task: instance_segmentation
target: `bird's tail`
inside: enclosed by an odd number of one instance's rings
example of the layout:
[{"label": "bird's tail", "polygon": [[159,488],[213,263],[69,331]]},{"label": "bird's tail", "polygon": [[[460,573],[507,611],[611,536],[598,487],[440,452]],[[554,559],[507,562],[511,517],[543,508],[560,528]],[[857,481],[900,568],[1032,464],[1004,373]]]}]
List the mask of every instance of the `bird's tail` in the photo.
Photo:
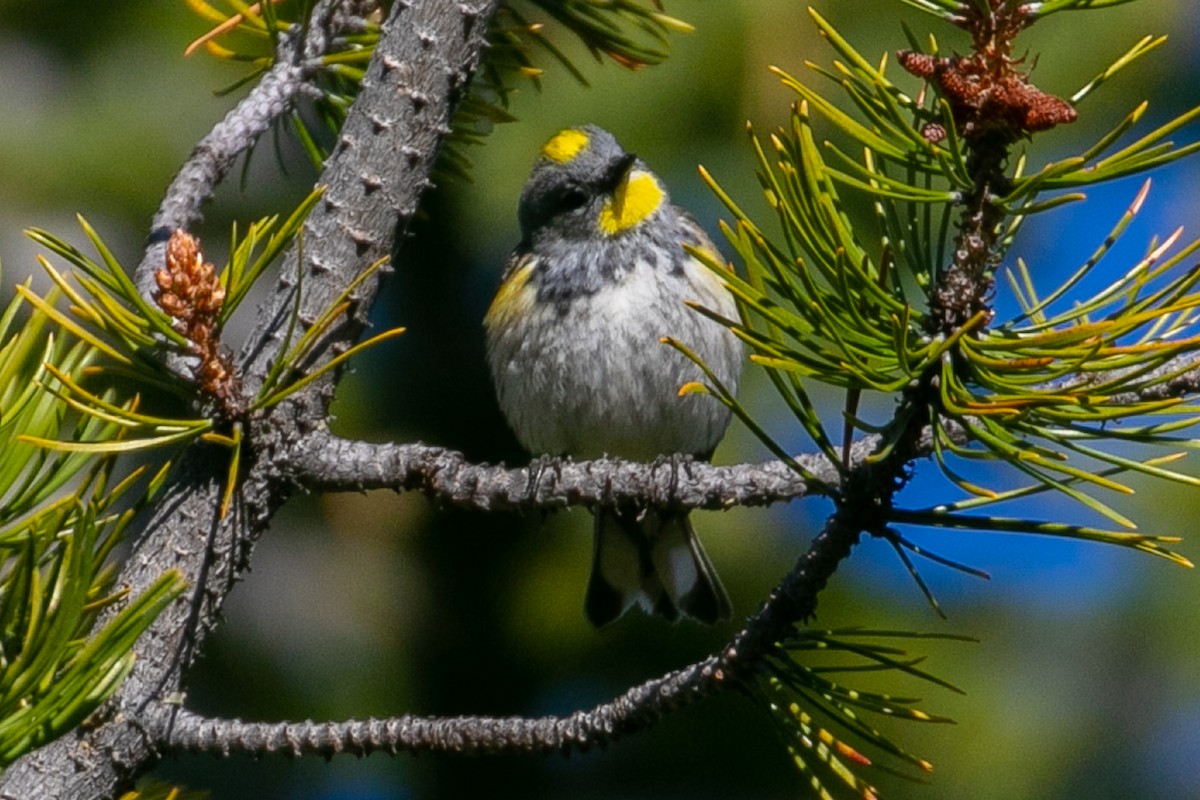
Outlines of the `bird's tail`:
[{"label": "bird's tail", "polygon": [[665,514],[654,511],[623,512],[603,507],[596,512],[593,563],[585,603],[585,614],[597,628],[614,621],[634,604],[673,621],[683,614],[710,625],[731,615],[730,601],[690,524],[687,514]]}]

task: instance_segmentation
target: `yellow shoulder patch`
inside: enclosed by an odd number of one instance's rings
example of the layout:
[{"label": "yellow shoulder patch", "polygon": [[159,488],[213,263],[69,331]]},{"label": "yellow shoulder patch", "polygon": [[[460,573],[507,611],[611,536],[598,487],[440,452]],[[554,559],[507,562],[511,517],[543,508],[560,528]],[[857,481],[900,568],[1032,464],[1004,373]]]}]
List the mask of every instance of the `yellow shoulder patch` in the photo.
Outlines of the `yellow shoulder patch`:
[{"label": "yellow shoulder patch", "polygon": [[526,318],[536,299],[536,289],[529,284],[537,260],[531,258],[516,268],[503,281],[486,314],[484,322],[485,327],[503,329],[509,328],[516,322]]},{"label": "yellow shoulder patch", "polygon": [[589,141],[588,135],[583,131],[576,129],[567,129],[560,132],[551,138],[542,148],[542,155],[558,163],[565,163],[575,158],[578,153],[586,147]]},{"label": "yellow shoulder patch", "polygon": [[611,198],[602,207],[598,222],[602,231],[610,235],[616,234],[633,227],[655,212],[664,200],[664,193],[654,176],[645,171],[634,170],[618,187]]}]

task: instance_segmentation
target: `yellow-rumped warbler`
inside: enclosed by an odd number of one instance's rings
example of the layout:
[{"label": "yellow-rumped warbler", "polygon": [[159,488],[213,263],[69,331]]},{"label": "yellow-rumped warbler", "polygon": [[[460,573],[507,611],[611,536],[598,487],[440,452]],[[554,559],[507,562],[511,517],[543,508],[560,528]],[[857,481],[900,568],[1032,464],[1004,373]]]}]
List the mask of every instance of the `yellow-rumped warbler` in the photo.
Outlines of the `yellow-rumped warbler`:
[{"label": "yellow-rumped warbler", "polygon": [[[730,412],[711,397],[678,394],[681,385],[704,378],[698,368],[676,350],[660,343],[660,337],[671,335],[693,349],[731,390],[736,389],[742,358],[742,346],[727,328],[683,305],[688,299],[731,319],[737,314],[734,300],[719,277],[684,250],[684,244],[716,253],[712,243],[688,213],[670,203],[664,186],[637,156],[624,151],[611,134],[593,125],[561,131],[545,144],[521,193],[519,212],[522,239],[512,255],[485,321],[488,356],[500,406],[519,440],[531,453],[593,458],[604,454],[645,461],[677,452],[708,459],[724,433]],[[613,621],[634,604],[673,620],[682,613],[710,624],[731,614],[729,600],[684,513],[604,508],[596,512],[593,565],[585,602],[585,614],[597,627]]]}]

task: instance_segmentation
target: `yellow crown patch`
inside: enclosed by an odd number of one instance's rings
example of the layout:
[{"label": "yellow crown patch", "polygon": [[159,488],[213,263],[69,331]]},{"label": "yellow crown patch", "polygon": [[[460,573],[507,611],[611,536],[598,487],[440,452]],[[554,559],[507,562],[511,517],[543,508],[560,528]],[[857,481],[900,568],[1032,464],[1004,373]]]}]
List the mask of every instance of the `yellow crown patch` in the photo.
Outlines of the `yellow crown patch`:
[{"label": "yellow crown patch", "polygon": [[551,138],[542,148],[542,155],[558,163],[565,163],[576,157],[580,151],[586,147],[589,141],[589,137],[585,132],[575,129],[568,129],[560,132]]},{"label": "yellow crown patch", "polygon": [[632,228],[656,211],[663,201],[664,193],[654,176],[645,171],[635,170],[617,187],[611,199],[607,200],[601,210],[598,222],[602,231],[610,235]]}]

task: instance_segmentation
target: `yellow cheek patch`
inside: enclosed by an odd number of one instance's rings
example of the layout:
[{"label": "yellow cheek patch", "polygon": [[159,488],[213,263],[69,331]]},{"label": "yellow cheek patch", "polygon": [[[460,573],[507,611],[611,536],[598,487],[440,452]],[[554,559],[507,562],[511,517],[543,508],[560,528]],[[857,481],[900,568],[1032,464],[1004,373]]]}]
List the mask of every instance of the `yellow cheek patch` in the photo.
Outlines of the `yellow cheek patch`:
[{"label": "yellow cheek patch", "polygon": [[513,272],[501,285],[485,317],[484,323],[487,328],[506,328],[516,320],[522,319],[533,306],[536,296],[536,290],[529,285],[535,262],[531,262]]},{"label": "yellow cheek patch", "polygon": [[649,173],[642,171],[634,171],[618,187],[611,198],[602,207],[599,218],[599,225],[602,231],[611,235],[616,234],[633,227],[655,212],[663,202],[664,194],[656,179]]},{"label": "yellow cheek patch", "polygon": [[565,163],[576,157],[580,151],[586,147],[589,141],[588,135],[582,131],[574,129],[569,129],[560,132],[550,139],[542,148],[542,155],[549,159],[558,163]]}]

